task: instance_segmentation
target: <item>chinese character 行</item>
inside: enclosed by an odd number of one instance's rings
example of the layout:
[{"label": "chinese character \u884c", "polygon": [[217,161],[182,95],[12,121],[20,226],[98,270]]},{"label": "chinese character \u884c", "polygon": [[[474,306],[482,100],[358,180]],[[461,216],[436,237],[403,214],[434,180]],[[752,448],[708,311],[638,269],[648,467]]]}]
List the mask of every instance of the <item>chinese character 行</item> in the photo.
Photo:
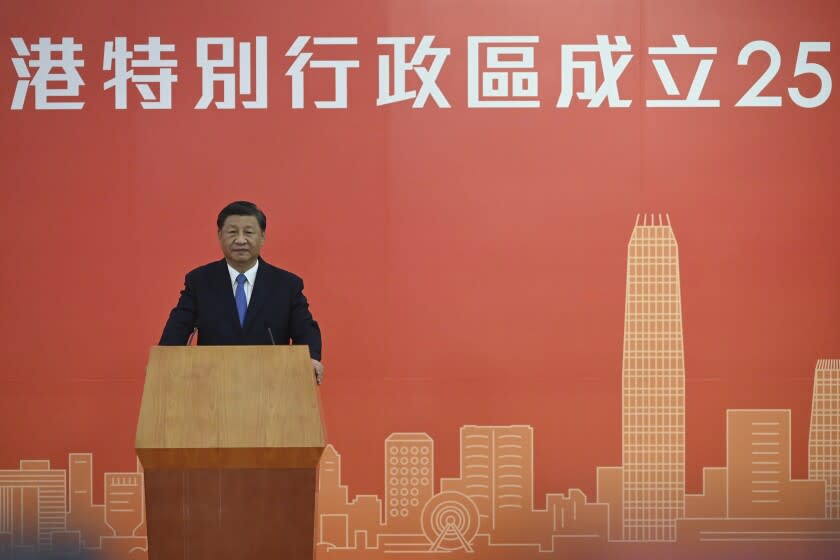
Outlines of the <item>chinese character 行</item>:
[{"label": "chinese character \u884c", "polygon": [[[311,36],[299,36],[288,50],[286,56],[295,58],[285,75],[292,77],[292,108],[299,109],[304,108],[304,79],[303,70],[308,62],[310,68],[333,68],[335,73],[335,90],[334,99],[330,101],[314,101],[316,108],[332,109],[347,108],[348,104],[347,85],[348,68],[357,68],[361,65],[358,60],[311,60],[313,53],[303,51]],[[357,45],[357,37],[313,37],[313,45]]]}]

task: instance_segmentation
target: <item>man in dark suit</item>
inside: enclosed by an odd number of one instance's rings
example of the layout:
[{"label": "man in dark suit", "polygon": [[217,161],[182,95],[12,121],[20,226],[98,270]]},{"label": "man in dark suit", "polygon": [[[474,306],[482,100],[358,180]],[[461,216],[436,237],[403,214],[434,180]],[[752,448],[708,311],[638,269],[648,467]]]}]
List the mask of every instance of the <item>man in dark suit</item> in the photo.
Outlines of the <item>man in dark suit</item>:
[{"label": "man in dark suit", "polygon": [[318,325],[310,313],[307,300],[303,293],[303,281],[298,276],[269,264],[258,256],[265,241],[266,217],[252,202],[236,201],[223,208],[217,219],[218,237],[225,258],[197,268],[186,274],[184,289],[176,306],[171,312],[160,339],[159,345],[185,345],[194,331],[198,330],[198,343],[204,345],[247,345],[278,344],[308,344],[317,382],[322,383],[323,367],[321,363],[321,337]]}]

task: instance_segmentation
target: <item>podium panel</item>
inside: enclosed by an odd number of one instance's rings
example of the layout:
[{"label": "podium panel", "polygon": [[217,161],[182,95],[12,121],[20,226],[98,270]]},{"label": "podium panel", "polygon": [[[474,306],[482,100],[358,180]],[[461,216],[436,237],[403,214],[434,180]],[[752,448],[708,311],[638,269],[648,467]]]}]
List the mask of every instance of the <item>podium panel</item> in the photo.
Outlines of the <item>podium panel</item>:
[{"label": "podium panel", "polygon": [[150,560],[174,558],[228,559],[233,558],[270,557],[307,560],[313,558],[316,470],[325,442],[319,399],[307,346],[199,346],[195,347],[153,347],[150,353],[136,436],[136,451],[145,472],[146,513]]}]

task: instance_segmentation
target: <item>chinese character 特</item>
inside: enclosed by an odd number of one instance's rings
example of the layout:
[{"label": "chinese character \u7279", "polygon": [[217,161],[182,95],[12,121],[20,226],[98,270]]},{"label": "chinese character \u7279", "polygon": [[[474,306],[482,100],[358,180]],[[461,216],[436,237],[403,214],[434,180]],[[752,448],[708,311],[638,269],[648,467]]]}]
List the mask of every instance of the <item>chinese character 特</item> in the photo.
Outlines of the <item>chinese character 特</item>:
[{"label": "chinese character \u7279", "polygon": [[[104,49],[103,70],[115,72],[113,77],[105,82],[104,90],[113,88],[115,92],[115,109],[127,109],[128,85],[129,81],[135,85],[142,98],[141,105],[142,109],[172,109],[172,84],[177,81],[177,75],[174,75],[171,69],[177,67],[177,60],[161,59],[161,54],[175,52],[175,46],[171,44],[161,44],[160,37],[149,37],[148,43],[134,45],[132,50],[128,50],[126,37],[115,37],[114,41],[106,41]],[[157,72],[145,73],[142,69],[157,69]],[[146,53],[145,58],[137,58],[137,53]],[[157,84],[157,94],[152,88],[151,84]]]}]

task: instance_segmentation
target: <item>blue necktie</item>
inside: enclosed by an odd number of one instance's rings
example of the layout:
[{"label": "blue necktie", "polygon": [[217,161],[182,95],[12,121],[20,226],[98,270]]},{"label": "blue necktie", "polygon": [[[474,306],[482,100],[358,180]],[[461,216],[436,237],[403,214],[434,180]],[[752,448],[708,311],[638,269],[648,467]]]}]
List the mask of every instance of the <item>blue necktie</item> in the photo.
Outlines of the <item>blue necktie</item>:
[{"label": "blue necktie", "polygon": [[236,279],[235,300],[240,323],[243,327],[247,306],[247,301],[244,288],[244,285],[246,281],[246,276],[240,272]]}]

